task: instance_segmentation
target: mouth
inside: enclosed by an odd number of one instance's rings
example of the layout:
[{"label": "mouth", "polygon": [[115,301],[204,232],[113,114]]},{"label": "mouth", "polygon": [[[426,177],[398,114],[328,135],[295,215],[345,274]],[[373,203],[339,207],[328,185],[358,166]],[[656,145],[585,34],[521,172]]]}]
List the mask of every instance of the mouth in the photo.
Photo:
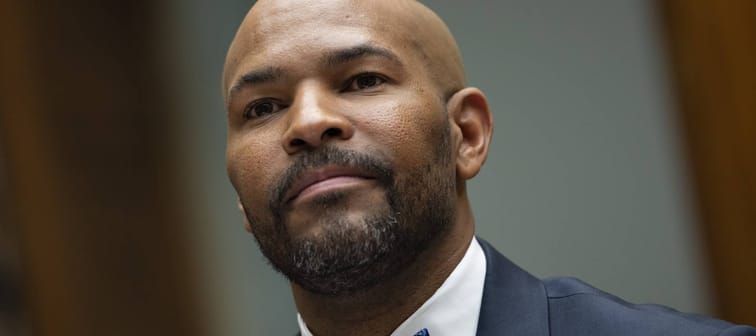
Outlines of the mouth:
[{"label": "mouth", "polygon": [[307,171],[295,180],[286,196],[286,203],[288,204],[296,200],[300,200],[321,194],[351,187],[363,183],[368,180],[374,180],[375,177],[359,169],[352,167],[326,167]]}]

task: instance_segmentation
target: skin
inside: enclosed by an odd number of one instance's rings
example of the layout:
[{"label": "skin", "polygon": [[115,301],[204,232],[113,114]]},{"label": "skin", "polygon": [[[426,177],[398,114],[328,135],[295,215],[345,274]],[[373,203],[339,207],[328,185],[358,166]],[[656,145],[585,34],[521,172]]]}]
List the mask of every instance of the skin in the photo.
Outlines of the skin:
[{"label": "skin", "polygon": [[[244,20],[228,52],[223,77],[223,90],[228,113],[227,168],[230,179],[238,194],[240,211],[261,220],[258,225],[272,221],[269,194],[281,172],[291,166],[298,156],[325,146],[333,146],[359,152],[374,153],[391,162],[400,179],[418,166],[433,162],[437,131],[448,125],[450,132],[450,157],[449,178],[454,180],[453,204],[455,209],[451,226],[410,264],[390,279],[368,289],[347,295],[321,295],[291,283],[296,306],[311,331],[317,335],[388,335],[432,295],[463,257],[474,233],[474,221],[466,191],[465,182],[478,173],[486,158],[492,133],[492,117],[485,97],[480,90],[465,86],[464,73],[458,48],[444,23],[431,11],[417,2],[408,0],[344,1],[263,0],[256,3]],[[317,237],[326,225],[316,219],[336,215],[359,218],[382,201],[382,191],[371,180],[347,179],[310,191],[295,199],[287,217],[286,228],[293,237]],[[355,45],[387,51],[391,56],[368,53],[330,67],[321,60],[337,51],[354,50]],[[337,192],[346,196],[337,210],[314,206],[316,197]],[[252,84],[241,79],[250,73],[267,75],[285,73],[279,79]],[[251,106],[253,111],[264,112],[262,117],[248,119]],[[245,229],[252,231],[251,223],[245,219]]]}]

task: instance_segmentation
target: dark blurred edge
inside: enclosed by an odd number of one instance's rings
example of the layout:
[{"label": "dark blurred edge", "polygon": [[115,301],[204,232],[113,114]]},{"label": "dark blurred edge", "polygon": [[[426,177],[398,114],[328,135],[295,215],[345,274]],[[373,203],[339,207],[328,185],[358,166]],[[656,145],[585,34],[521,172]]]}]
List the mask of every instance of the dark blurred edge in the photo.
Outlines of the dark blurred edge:
[{"label": "dark blurred edge", "polygon": [[663,0],[658,3],[662,14],[674,83],[696,195],[710,267],[719,316],[727,320],[756,326],[756,217],[756,113],[756,1],[750,0],[707,1]]},{"label": "dark blurred edge", "polygon": [[20,336],[29,334],[27,322],[25,318],[25,310],[21,284],[18,244],[18,234],[9,213],[11,206],[7,186],[8,182],[5,165],[6,159],[3,148],[3,139],[0,133],[0,335],[7,336]]},{"label": "dark blurred edge", "polygon": [[0,3],[0,38],[3,44],[0,61],[0,132],[5,157],[6,200],[13,201],[7,212],[18,235],[25,303],[26,312],[15,316],[27,318],[34,335],[201,335],[205,332],[197,304],[190,251],[186,210],[181,207],[179,185],[180,170],[173,149],[176,115],[165,89],[170,82],[161,66],[158,42],[159,20],[154,2],[146,0],[118,1],[97,1],[5,0]]},{"label": "dark blurred edge", "polygon": [[[4,119],[0,119],[4,123],[0,123],[0,335],[6,336],[25,336],[29,334],[25,302],[21,282],[18,228],[11,212],[13,206],[11,202],[12,198],[9,190],[8,159],[6,148],[8,139],[4,130],[7,126]],[[8,16],[13,14],[8,3],[0,3],[0,37],[4,42],[11,31],[13,22]],[[0,78],[10,79],[6,67],[11,57],[8,48],[12,43],[4,43],[0,56]],[[9,106],[10,92],[1,91],[0,96],[0,113]],[[0,89],[5,90],[5,81]]]}]

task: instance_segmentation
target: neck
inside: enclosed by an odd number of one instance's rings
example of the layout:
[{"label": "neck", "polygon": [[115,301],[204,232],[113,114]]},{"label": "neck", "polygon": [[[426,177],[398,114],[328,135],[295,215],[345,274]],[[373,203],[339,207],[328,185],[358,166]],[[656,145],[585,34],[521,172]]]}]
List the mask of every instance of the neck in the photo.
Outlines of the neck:
[{"label": "neck", "polygon": [[410,266],[389,280],[371,288],[354,295],[339,297],[326,296],[309,292],[292,283],[292,290],[297,309],[310,330],[316,335],[388,335],[430,298],[446,279],[462,259],[472,239],[473,233],[473,222],[470,208],[466,205],[458,207],[457,219],[448,232],[430,245]]}]

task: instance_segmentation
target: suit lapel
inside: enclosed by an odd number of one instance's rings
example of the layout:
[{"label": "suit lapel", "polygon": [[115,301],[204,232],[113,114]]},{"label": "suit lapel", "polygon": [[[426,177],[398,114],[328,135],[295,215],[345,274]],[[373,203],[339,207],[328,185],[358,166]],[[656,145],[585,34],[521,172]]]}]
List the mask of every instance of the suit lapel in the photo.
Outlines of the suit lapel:
[{"label": "suit lapel", "polygon": [[487,268],[478,325],[477,336],[545,336],[549,335],[548,304],[545,289],[540,280],[527,273],[500,254],[484,240],[477,238],[485,254]]}]

